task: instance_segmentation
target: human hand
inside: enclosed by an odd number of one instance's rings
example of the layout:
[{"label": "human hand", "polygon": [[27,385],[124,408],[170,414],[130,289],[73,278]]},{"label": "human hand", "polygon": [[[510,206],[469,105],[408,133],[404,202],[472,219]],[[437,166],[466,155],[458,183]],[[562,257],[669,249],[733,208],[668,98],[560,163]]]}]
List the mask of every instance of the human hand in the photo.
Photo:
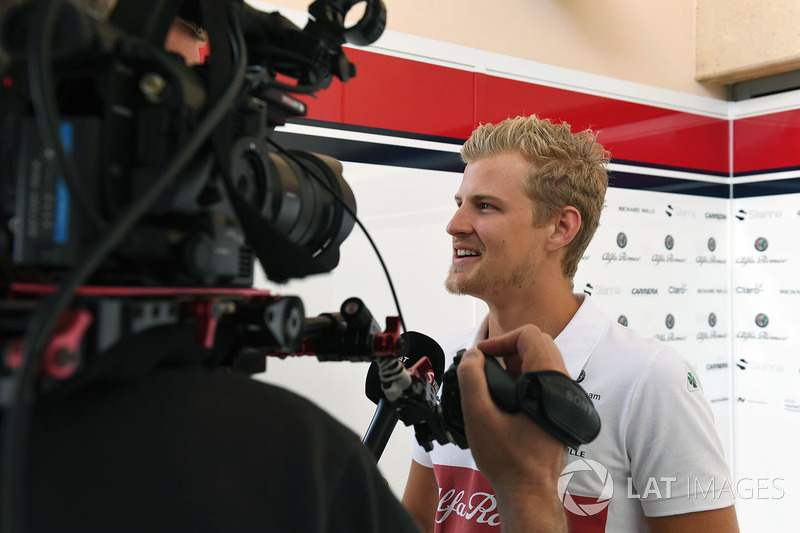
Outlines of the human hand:
[{"label": "human hand", "polygon": [[467,439],[478,468],[495,490],[504,531],[527,531],[532,525],[549,531],[564,528],[564,513],[557,492],[557,482],[565,463],[565,446],[523,413],[509,414],[499,409],[490,396],[484,368],[485,363],[482,351],[504,358],[508,372],[517,377],[523,373],[547,370],[556,370],[567,374],[563,359],[551,337],[532,325],[526,325],[505,335],[478,343],[478,349],[469,350],[463,354],[458,370],[458,378]]}]

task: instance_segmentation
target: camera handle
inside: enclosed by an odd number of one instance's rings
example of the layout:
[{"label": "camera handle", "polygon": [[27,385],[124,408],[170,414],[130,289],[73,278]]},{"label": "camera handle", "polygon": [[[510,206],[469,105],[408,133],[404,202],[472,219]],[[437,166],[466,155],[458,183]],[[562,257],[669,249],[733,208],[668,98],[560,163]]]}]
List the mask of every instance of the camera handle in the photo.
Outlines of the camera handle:
[{"label": "camera handle", "polygon": [[[600,418],[591,400],[582,387],[561,372],[549,370],[525,373],[516,379],[502,367],[495,357],[486,354],[485,369],[490,395],[499,408],[510,413],[524,412],[544,429],[563,443],[575,449],[594,440],[599,433],[601,426]],[[468,447],[461,408],[457,369],[465,350],[460,350],[443,378],[442,409],[455,438],[454,442],[462,448]]]}]

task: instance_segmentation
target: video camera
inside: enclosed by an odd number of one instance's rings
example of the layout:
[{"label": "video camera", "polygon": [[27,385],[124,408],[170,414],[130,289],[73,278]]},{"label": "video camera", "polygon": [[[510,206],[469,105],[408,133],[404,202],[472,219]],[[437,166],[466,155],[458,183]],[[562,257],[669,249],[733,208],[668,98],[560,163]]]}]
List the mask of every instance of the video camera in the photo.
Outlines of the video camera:
[{"label": "video camera", "polygon": [[[130,206],[146,197],[188,143],[226,88],[233,88],[232,101],[205,137],[184,158],[185,162],[92,274],[90,283],[107,285],[206,287],[251,287],[253,280],[253,259],[258,256],[269,278],[278,281],[331,271],[338,263],[340,245],[352,229],[356,203],[337,160],[304,152],[281,154],[268,144],[274,128],[289,117],[305,115],[305,104],[289,93],[311,93],[329,84],[334,75],[345,81],[356,73],[340,46],[348,40],[368,45],[382,33],[386,11],[379,0],[371,0],[362,21],[348,29],[343,18],[355,2],[348,0],[318,0],[309,8],[315,18],[302,30],[277,13],[263,13],[241,2],[170,2],[120,2],[107,20],[94,19],[66,1],[56,12],[48,32],[27,31],[45,22],[40,2],[28,2],[5,17],[2,42],[12,61],[2,80],[3,121],[0,184],[2,191],[0,242],[15,266],[34,267],[53,280],[86,258],[93,246]],[[206,65],[189,69],[181,58],[162,49],[172,17],[187,12],[207,27],[213,51]],[[232,47],[225,19],[242,33],[242,45]],[[236,87],[229,85],[234,76],[232,58],[246,68]],[[43,37],[52,42],[51,47],[41,47]]]},{"label": "video camera", "polygon": [[[2,416],[2,525],[14,530],[24,495],[24,454],[32,401],[37,395],[66,393],[93,380],[137,376],[166,361],[228,367],[252,373],[265,370],[265,355],[314,355],[324,361],[373,361],[380,366],[380,398],[387,398],[396,417],[382,422],[381,440],[398,419],[415,427],[418,440],[428,448],[432,441],[467,443],[452,434],[464,425],[441,411],[434,382],[442,380],[442,349],[400,334],[402,316],[387,318],[383,331],[359,299],[346,300],[339,311],[307,320],[301,299],[252,289],[256,257],[270,280],[278,282],[331,271],[339,262],[339,247],[356,223],[356,204],[338,161],[327,156],[281,149],[272,142],[273,130],[289,118],[305,115],[305,102],[292,94],[311,94],[328,86],[335,76],[345,82],[357,73],[341,48],[346,43],[368,45],[385,30],[386,12],[381,0],[316,0],[309,8],[311,20],[302,30],[278,13],[263,13],[237,0],[120,0],[107,20],[93,17],[64,0],[31,0],[0,15],[0,265],[4,277],[0,297],[0,412]],[[165,37],[176,15],[201,24],[207,32],[211,51],[206,64],[188,68],[183,58],[164,50]],[[354,5],[367,4],[359,21],[348,27],[344,18]],[[164,353],[163,340],[169,338],[174,353]]]}]

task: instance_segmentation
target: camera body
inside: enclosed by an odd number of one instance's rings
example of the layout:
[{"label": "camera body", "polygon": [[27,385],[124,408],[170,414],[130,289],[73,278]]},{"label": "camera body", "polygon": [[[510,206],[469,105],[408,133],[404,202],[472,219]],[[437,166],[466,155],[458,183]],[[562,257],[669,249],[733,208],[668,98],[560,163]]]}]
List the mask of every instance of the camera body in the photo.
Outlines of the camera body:
[{"label": "camera body", "polygon": [[[42,2],[29,2],[8,13],[3,22],[2,45],[11,60],[0,89],[0,192],[0,248],[19,269],[36,269],[46,281],[55,282],[90,253],[94,245],[127,210],[152,190],[217,99],[230,58],[225,56],[226,29],[208,25],[213,51],[208,64],[190,69],[179,56],[163,51],[164,35],[178,2],[119,2],[109,20],[97,20],[65,1],[59,10],[51,51],[34,45]],[[262,13],[239,1],[221,2],[182,2],[182,8],[203,17],[222,12],[242,33],[246,47],[232,52],[247,56],[248,69],[234,101],[215,132],[202,145],[92,275],[90,283],[103,285],[201,287],[250,287],[253,281],[253,259],[260,259],[269,278],[277,281],[330,271],[338,264],[338,248],[353,227],[356,203],[337,160],[305,152],[279,153],[268,144],[274,128],[289,117],[305,115],[305,104],[289,93],[311,93],[329,84],[334,75],[346,80],[356,72],[340,48],[354,28],[344,29],[343,15],[355,3],[344,0],[318,0],[311,7],[321,14],[302,31],[277,13]],[[371,0],[369,14],[375,20],[360,23],[355,39],[377,38],[386,22],[382,2]],[[156,29],[134,22],[147,19],[160,21]]]}]

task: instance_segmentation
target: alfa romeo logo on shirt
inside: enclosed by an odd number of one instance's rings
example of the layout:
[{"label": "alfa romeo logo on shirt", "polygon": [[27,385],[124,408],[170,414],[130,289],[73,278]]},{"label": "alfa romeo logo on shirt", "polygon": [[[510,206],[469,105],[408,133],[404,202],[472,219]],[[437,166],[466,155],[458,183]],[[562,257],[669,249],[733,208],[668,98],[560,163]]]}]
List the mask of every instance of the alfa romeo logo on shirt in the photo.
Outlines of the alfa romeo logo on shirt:
[{"label": "alfa romeo logo on shirt", "polygon": [[769,319],[767,315],[763,313],[759,313],[755,318],[755,322],[757,326],[763,328],[767,326],[769,322]]},{"label": "alfa romeo logo on shirt", "polygon": [[756,250],[760,252],[762,252],[766,250],[768,246],[768,242],[766,238],[762,237],[760,237],[755,241],[754,245]]},{"label": "alfa romeo logo on shirt", "polygon": [[716,242],[714,238],[710,237],[707,242],[707,246],[709,250],[709,251],[714,252],[716,248]]},{"label": "alfa romeo logo on shirt", "polygon": [[620,315],[618,318],[617,322],[621,325],[627,327],[628,325],[628,320],[626,316],[624,315]]},{"label": "alfa romeo logo on shirt", "polygon": [[674,246],[674,239],[671,235],[667,235],[664,240],[664,244],[667,250],[672,250]]},{"label": "alfa romeo logo on shirt", "polygon": [[668,329],[672,329],[673,328],[675,324],[675,320],[673,315],[671,314],[667,314],[665,320],[665,324]]},{"label": "alfa romeo logo on shirt", "polygon": [[627,244],[628,240],[626,234],[622,232],[620,232],[617,236],[616,240],[617,244],[620,248],[624,248]]},{"label": "alfa romeo logo on shirt", "polygon": [[717,320],[715,313],[710,313],[708,317],[708,322],[709,326],[714,327],[716,326]]},{"label": "alfa romeo logo on shirt", "polygon": [[[601,464],[592,460],[582,458],[569,463],[562,471],[558,483],[559,496],[565,508],[569,511],[580,516],[590,516],[602,512],[609,504],[613,494],[613,482],[606,468]],[[576,486],[579,480],[589,482],[591,486],[602,486],[594,501],[580,503],[576,502],[569,490],[569,485],[574,480]],[[580,479],[586,476],[590,479]],[[583,496],[582,501],[588,499]]]}]

